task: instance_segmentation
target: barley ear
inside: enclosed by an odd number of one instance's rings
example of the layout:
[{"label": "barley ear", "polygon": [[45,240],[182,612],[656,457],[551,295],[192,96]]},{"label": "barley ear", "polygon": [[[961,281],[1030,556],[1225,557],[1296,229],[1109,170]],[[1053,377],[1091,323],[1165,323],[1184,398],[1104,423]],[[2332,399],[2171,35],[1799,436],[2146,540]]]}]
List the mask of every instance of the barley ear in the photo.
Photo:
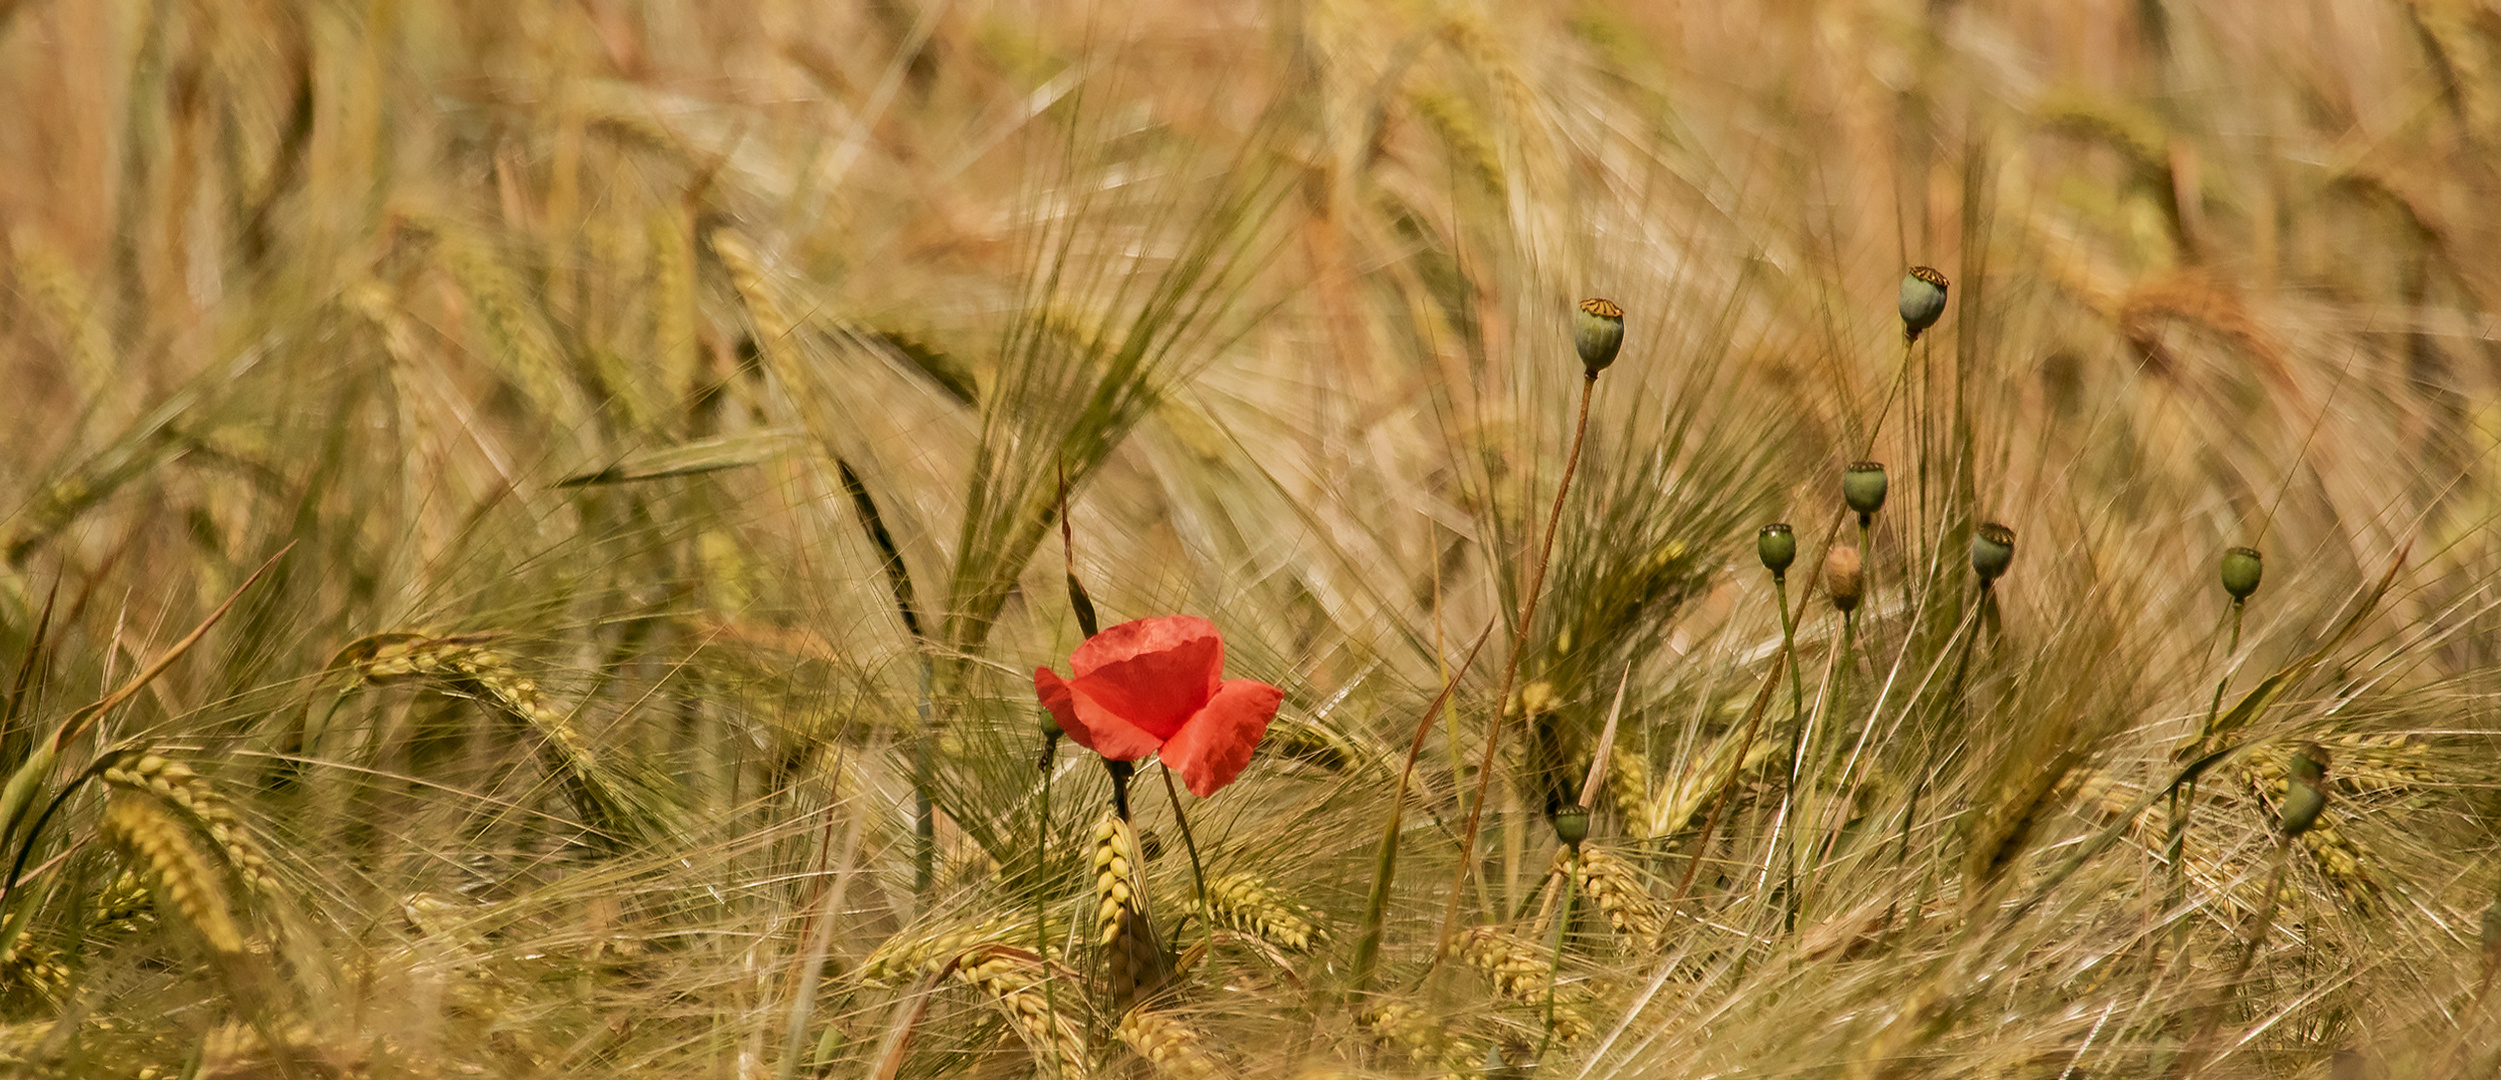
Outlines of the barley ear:
[{"label": "barley ear", "polygon": [[119,791],[108,802],[101,833],[147,875],[160,908],[177,913],[213,954],[235,957],[244,951],[243,935],[212,864],[192,841],[187,829],[154,799]]},{"label": "barley ear", "polygon": [[1206,1049],[1201,1034],[1186,1024],[1165,1014],[1134,1008],[1124,1016],[1116,1032],[1120,1040],[1152,1065],[1159,1074],[1179,1080],[1218,1080],[1228,1074]]}]

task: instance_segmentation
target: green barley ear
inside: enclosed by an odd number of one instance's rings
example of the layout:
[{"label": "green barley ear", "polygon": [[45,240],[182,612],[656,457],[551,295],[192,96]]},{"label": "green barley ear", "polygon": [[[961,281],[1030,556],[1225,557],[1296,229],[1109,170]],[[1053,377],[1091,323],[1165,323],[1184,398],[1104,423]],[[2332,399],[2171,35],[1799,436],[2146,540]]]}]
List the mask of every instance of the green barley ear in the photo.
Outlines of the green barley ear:
[{"label": "green barley ear", "polygon": [[1862,558],[1858,548],[1846,545],[1836,545],[1829,549],[1824,561],[1822,574],[1825,586],[1836,609],[1847,615],[1856,609],[1863,596],[1864,582]]},{"label": "green barley ear", "polygon": [[1988,522],[1979,526],[1974,535],[1971,551],[1971,564],[1981,579],[1984,590],[2007,571],[2014,555],[2015,536],[2012,529],[2000,523]]},{"label": "green barley ear", "polygon": [[1590,298],[1580,302],[1575,335],[1577,351],[1591,377],[1608,367],[1615,359],[1623,339],[1623,310],[1613,302],[1602,298]]},{"label": "green barley ear", "polygon": [[2325,770],[2330,758],[2316,743],[2305,744],[2294,752],[2287,764],[2287,782],[2285,799],[2279,815],[2279,824],[2286,839],[2299,837],[2314,825],[2326,805],[2328,783]]},{"label": "green barley ear", "polygon": [[1899,292],[1898,309],[1904,324],[1906,342],[1915,342],[1920,334],[1935,324],[1944,310],[1949,286],[1947,278],[1933,267],[1917,266],[1910,269],[1902,281]]},{"label": "green barley ear", "polygon": [[1884,464],[1871,460],[1852,461],[1846,468],[1842,480],[1842,491],[1846,505],[1860,516],[1863,528],[1871,516],[1881,511],[1886,499],[1888,480]]},{"label": "green barley ear", "polygon": [[1795,560],[1797,545],[1792,528],[1787,522],[1775,522],[1764,526],[1758,531],[1758,556],[1765,567],[1778,579],[1785,577],[1785,573]]},{"label": "green barley ear", "polygon": [[2221,583],[2236,604],[2244,601],[2258,589],[2263,579],[2263,564],[2261,552],[2249,547],[2233,547],[2224,554],[2220,567]]}]

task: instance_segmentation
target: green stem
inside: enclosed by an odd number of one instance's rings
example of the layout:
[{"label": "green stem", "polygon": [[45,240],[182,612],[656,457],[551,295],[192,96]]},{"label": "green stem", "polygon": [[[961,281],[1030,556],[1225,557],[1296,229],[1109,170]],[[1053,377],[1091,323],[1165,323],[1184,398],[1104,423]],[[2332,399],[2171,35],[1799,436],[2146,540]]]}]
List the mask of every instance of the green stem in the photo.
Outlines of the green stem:
[{"label": "green stem", "polygon": [[[2185,837],[2193,810],[2196,791],[2193,780],[2170,791],[2164,856],[2169,879],[2168,906],[2175,907],[2185,901],[2186,889],[2184,855]],[[2195,753],[2207,752],[2219,714],[2220,703],[2228,687],[2231,657],[2237,653],[2243,610],[2243,600],[2235,598],[2230,609],[2228,641],[2223,674],[2219,677],[2211,700],[2208,714],[2201,726]],[[2184,921],[2177,937],[2184,941],[2188,927]]]},{"label": "green stem", "polygon": [[1768,850],[1784,858],[1783,879],[1784,927],[1793,930],[1797,913],[1794,839],[1797,832],[1796,814],[1803,805],[1798,793],[1805,723],[1802,700],[1802,680],[1795,652],[1793,620],[1786,604],[1785,575],[1776,573],[1773,577],[1783,636],[1783,650],[1788,668],[1792,694],[1793,723],[1790,735],[1791,747],[1785,784],[1786,819],[1780,833]]},{"label": "green stem", "polygon": [[[1543,1061],[1554,1042],[1554,1021],[1556,1006],[1556,986],[1559,981],[1564,942],[1573,917],[1573,908],[1576,897],[1576,875],[1568,868],[1563,875],[1561,902],[1551,935],[1549,980],[1544,1003],[1544,1036],[1535,1060]],[[1579,858],[1578,846],[1574,845],[1571,857],[1576,865]]]},{"label": "green stem", "polygon": [[[1170,767],[1160,770],[1165,789],[1189,858],[1201,917],[1208,920],[1211,930],[1213,917],[1205,886],[1201,861],[1186,815],[1179,802]],[[1176,938],[1174,944],[1178,948],[1178,923],[1175,927]]]},{"label": "green stem", "polygon": [[1415,767],[1434,722],[1446,705],[1457,684],[1469,670],[1492,631],[1490,622],[1457,668],[1446,673],[1441,691],[1421,716],[1393,795],[1393,803],[1376,857],[1375,877],[1362,921],[1352,965],[1352,988],[1359,993],[1367,989],[1381,943],[1385,912],[1397,862],[1404,807]]},{"label": "green stem", "polygon": [[[1060,735],[1055,731],[1045,736],[1040,762],[1041,788],[1035,828],[1036,859],[1034,885],[1034,905],[1036,913],[1036,955],[1042,958],[1045,970],[1042,980],[1049,1031],[1056,1035],[1059,1023],[1056,1008],[1056,979],[1049,971],[1049,934],[1047,926],[1047,911],[1049,875],[1047,859],[1047,837],[1051,819],[1052,763]],[[1060,1072],[1059,1054],[1046,1053],[1053,1075]]]},{"label": "green stem", "polygon": [[1504,723],[1504,714],[1530,634],[1553,543],[1584,440],[1597,371],[1585,373],[1575,431],[1541,545],[1529,579],[1511,649],[1488,728],[1478,776],[1460,848],[1456,876],[1452,882],[1439,941],[1444,947],[1436,952],[1438,957],[1455,935],[1462,894],[1473,871],[1484,806]]}]

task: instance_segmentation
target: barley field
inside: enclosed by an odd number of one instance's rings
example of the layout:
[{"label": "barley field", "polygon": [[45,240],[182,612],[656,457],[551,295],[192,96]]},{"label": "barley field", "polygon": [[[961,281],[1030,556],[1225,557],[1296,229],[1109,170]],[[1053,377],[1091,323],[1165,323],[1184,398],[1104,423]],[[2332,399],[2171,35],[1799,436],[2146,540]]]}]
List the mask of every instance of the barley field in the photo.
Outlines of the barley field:
[{"label": "barley field", "polygon": [[2501,1073],[2501,214],[2501,10],[2486,0],[1787,0],[1767,3],[1197,0],[0,0],[0,1046],[0,1075],[37,1077],[1404,1078],[2451,1078]]}]

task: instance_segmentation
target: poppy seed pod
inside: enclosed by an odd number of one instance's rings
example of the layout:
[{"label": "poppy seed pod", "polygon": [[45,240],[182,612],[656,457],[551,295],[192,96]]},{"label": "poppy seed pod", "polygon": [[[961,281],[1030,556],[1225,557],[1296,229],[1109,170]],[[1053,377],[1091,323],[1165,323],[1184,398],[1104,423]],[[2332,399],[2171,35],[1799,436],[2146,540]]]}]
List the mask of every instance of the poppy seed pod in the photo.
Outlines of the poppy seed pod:
[{"label": "poppy seed pod", "polygon": [[2260,552],[2250,547],[2234,547],[2227,551],[2221,561],[2220,573],[2223,586],[2236,602],[2244,601],[2258,589],[2263,579],[2263,564]]},{"label": "poppy seed pod", "polygon": [[1918,336],[1937,322],[1945,307],[1949,283],[1943,274],[1931,267],[1918,266],[1910,269],[1902,281],[1899,292],[1898,308],[1905,327],[1905,342],[1915,342]]},{"label": "poppy seed pod", "polygon": [[1560,842],[1566,845],[1576,847],[1585,840],[1589,830],[1589,816],[1587,810],[1579,806],[1564,806],[1553,813],[1552,822]]},{"label": "poppy seed pod", "polygon": [[1580,302],[1575,335],[1577,351],[1591,377],[1608,367],[1615,359],[1623,339],[1623,310],[1613,302],[1602,298],[1590,298]]},{"label": "poppy seed pod", "polygon": [[1791,526],[1784,522],[1775,522],[1762,527],[1758,533],[1758,556],[1765,567],[1777,578],[1783,577],[1794,561],[1796,553],[1796,542]]},{"label": "poppy seed pod", "polygon": [[1979,526],[1974,535],[1971,551],[1971,564],[1985,587],[2004,574],[2010,566],[2014,553],[2015,536],[2010,527],[1990,521]]},{"label": "poppy seed pod", "polygon": [[2285,797],[2279,811],[2279,823],[2286,838],[2297,837],[2312,828],[2326,805],[2328,784],[2325,773],[2328,756],[2317,744],[2305,744],[2293,753],[2287,764],[2287,781]]},{"label": "poppy seed pod", "polygon": [[1884,465],[1878,461],[1854,461],[1846,467],[1842,482],[1845,504],[1864,519],[1882,510],[1887,491],[1887,476]]},{"label": "poppy seed pod", "polygon": [[1846,614],[1852,612],[1859,604],[1863,595],[1864,581],[1861,555],[1857,548],[1846,545],[1837,545],[1828,550],[1823,566],[1823,580],[1836,609]]}]

